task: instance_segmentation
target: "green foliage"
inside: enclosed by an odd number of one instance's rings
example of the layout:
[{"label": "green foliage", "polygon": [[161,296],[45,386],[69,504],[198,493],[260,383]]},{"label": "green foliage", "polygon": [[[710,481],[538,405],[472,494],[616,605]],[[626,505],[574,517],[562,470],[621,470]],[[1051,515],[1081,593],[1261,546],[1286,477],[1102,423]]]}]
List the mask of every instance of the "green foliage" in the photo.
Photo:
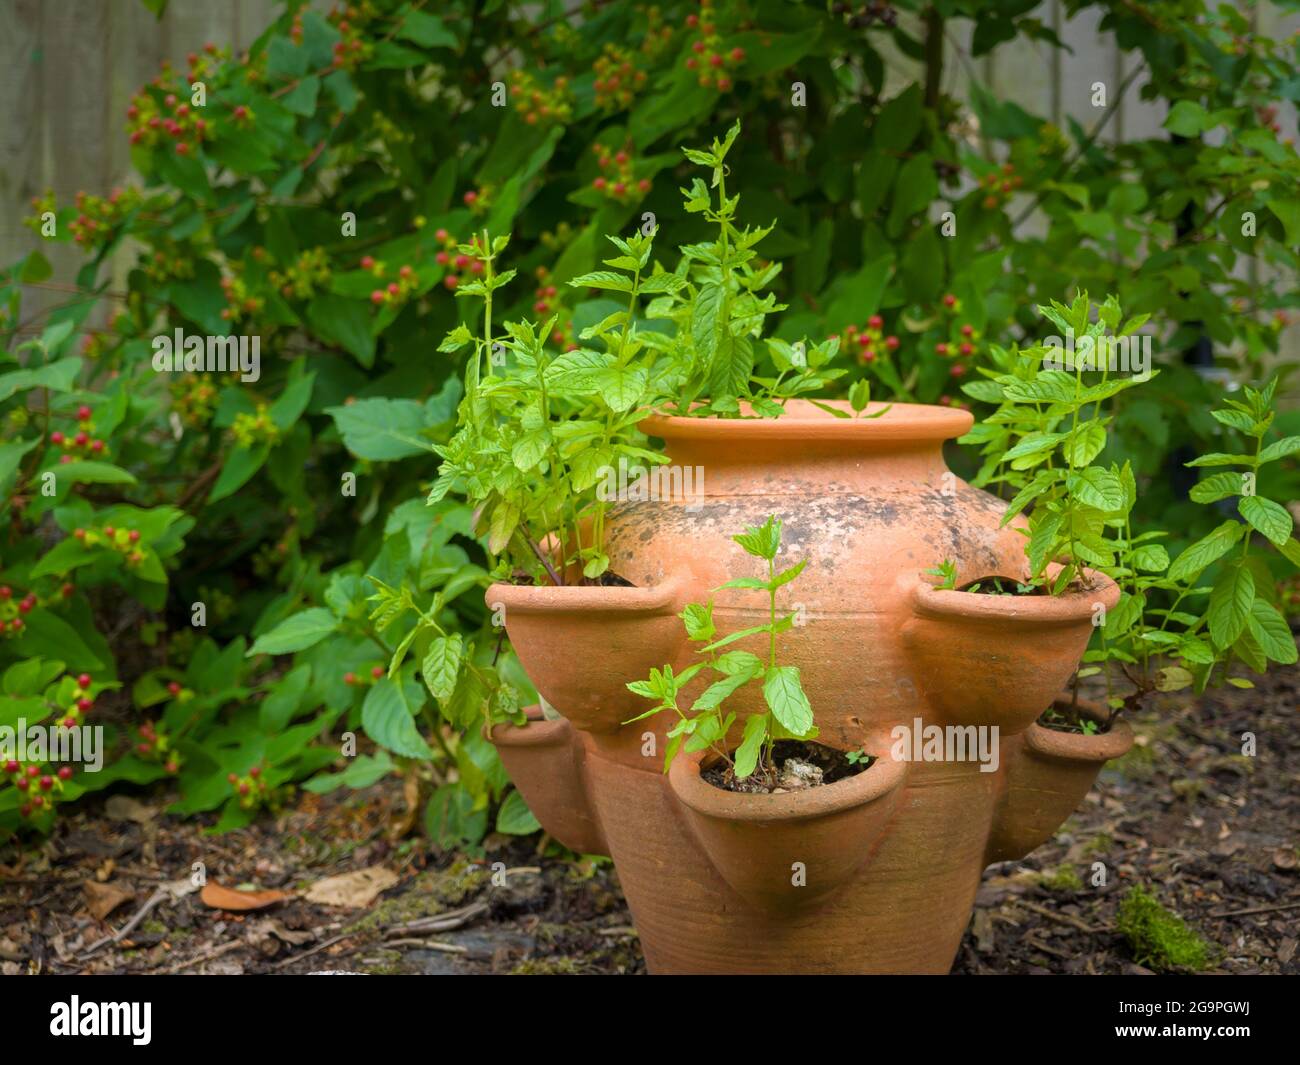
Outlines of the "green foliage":
[{"label": "green foliage", "polygon": [[[1105,144],[972,88],[972,109],[918,84],[886,89],[885,51],[925,56],[925,41],[893,17],[867,25],[826,5],[767,0],[704,7],[689,0],[540,9],[372,0],[325,15],[294,0],[241,56],[212,46],[138,90],[125,119],[137,181],[108,195],[38,196],[29,223],[43,244],[0,273],[0,513],[9,531],[0,555],[0,670],[18,669],[0,712],[85,672],[133,727],[112,733],[108,767],[48,790],[59,801],[114,781],[173,780],[179,814],[221,810],[218,828],[238,825],[297,784],[362,787],[391,772],[419,783],[432,838],[447,846],[529,826],[482,726],[514,719],[534,694],[481,596],[495,574],[596,581],[608,568],[595,472],[612,461],[660,462],[636,426],[649,406],[725,417],[776,416],[786,397],[847,394],[858,417],[878,417],[868,400],[1000,404],[976,369],[1015,374],[998,353],[1037,327],[1031,307],[1077,285],[1147,308],[1174,353],[1205,330],[1237,376],[1258,381],[1294,306],[1300,158],[1276,133],[1276,101],[1295,98],[1295,50],[1252,31],[1237,11],[1171,1],[1106,10],[1106,26],[1169,109],[1169,137]],[[1141,489],[1131,513],[1178,531],[1156,543],[1103,529],[1132,596],[1146,578],[1177,579],[1215,615],[1177,647],[1190,665],[1218,635],[1239,658],[1282,651],[1262,549],[1221,578],[1228,553],[1284,532],[1275,503],[1297,497],[1295,412],[1277,415],[1263,438],[1207,415],[1221,391],[1182,365],[1164,365],[1159,388],[1116,396],[1099,456],[1095,427],[1071,440],[1076,478],[1048,491],[1071,527],[1113,502],[1113,485],[1082,470],[1130,469]],[[1058,46],[1029,10],[1013,4],[938,7],[934,44],[972,30],[974,55],[1020,35]],[[182,349],[164,363],[159,338],[259,338],[257,377],[207,370]],[[1210,474],[1192,502],[1164,475],[1169,454],[1250,455]],[[0,833],[51,824],[45,807],[23,820],[19,788],[0,785]],[[45,243],[75,243],[87,256],[76,276],[53,279]],[[68,297],[37,317],[23,299],[40,286]],[[1254,279],[1233,268],[1246,253],[1272,268]],[[1029,236],[1018,223],[1031,203],[1048,221]],[[1232,476],[1253,471],[1256,491],[1233,492]],[[1135,637],[1159,646],[1152,624],[1133,622]],[[941,237],[930,220],[948,213],[956,230]],[[1240,498],[1229,530],[1216,506]],[[1291,536],[1276,551],[1295,563],[1300,550]],[[344,734],[365,747],[338,757]],[[792,706],[779,676],[771,698]],[[790,99],[794,70],[807,106]]]},{"label": "green foliage", "polygon": [[[795,614],[778,616],[776,601],[779,589],[796,579],[806,565],[806,559],[778,572],[775,560],[781,546],[782,523],[772,515],[764,524],[732,537],[748,554],[766,562],[767,577],[736,577],[715,589],[759,590],[768,593],[769,619],[765,624],[734,631],[718,638],[713,616],[713,599],[706,604],[687,604],[681,615],[688,637],[706,658],[675,675],[670,664],[652,670],[648,679],[629,682],[627,687],[635,694],[657,701],[657,706],[631,720],[640,720],[671,710],[679,718],[667,734],[669,741],[665,754],[665,773],[679,752],[714,751],[740,780],[758,771],[768,780],[776,777],[772,749],[778,739],[813,739],[818,733],[797,667],[777,663],[777,636],[793,627]],[[733,752],[725,743],[737,715],[724,709],[727,701],[748,685],[761,683],[766,710],[746,717],[740,743]],[[679,697],[700,673],[714,677],[686,709],[680,705]],[[739,641],[767,636],[768,659],[732,646]]]},{"label": "green foliage", "polygon": [[1185,924],[1181,918],[1167,910],[1140,885],[1133,885],[1121,900],[1117,918],[1117,928],[1129,943],[1138,962],[1160,970],[1204,970],[1210,962],[1213,948]]}]

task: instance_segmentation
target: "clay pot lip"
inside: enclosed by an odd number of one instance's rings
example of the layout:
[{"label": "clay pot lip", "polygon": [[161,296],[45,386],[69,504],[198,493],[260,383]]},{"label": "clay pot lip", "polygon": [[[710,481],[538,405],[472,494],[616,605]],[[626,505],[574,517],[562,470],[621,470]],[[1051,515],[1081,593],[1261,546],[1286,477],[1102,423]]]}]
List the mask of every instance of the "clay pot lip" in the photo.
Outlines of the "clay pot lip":
[{"label": "clay pot lip", "polygon": [[504,604],[509,612],[541,615],[563,613],[620,614],[648,614],[653,615],[676,614],[683,603],[688,580],[683,574],[673,573],[660,583],[646,587],[564,585],[538,586],[498,582],[490,585],[485,594],[485,600],[490,610],[497,601]]},{"label": "clay pot lip", "polygon": [[516,748],[552,746],[568,743],[572,726],[567,719],[546,719],[539,703],[523,708],[528,720],[524,727],[498,723],[492,727],[487,737],[493,745]]},{"label": "clay pot lip", "polygon": [[[973,414],[962,409],[931,405],[897,403],[879,418],[838,418],[807,400],[791,399],[785,405],[786,413],[778,418],[754,418],[732,419],[653,414],[643,419],[638,427],[648,435],[668,440],[726,440],[742,446],[748,441],[841,441],[861,444],[937,442],[963,435],[974,425]],[[852,409],[846,400],[819,401],[852,415]],[[871,403],[867,412],[883,409],[885,403]]]},{"label": "clay pot lip", "polygon": [[1094,586],[1089,589],[1070,592],[1061,596],[1010,596],[988,595],[935,588],[924,580],[916,580],[911,596],[913,613],[920,617],[994,622],[1032,627],[1075,624],[1091,618],[1094,603],[1100,602],[1110,611],[1118,602],[1122,590],[1112,579],[1097,571],[1084,569]]},{"label": "clay pot lip", "polygon": [[[1108,732],[1089,735],[1065,732],[1047,728],[1035,722],[1024,732],[1026,748],[1041,756],[1060,761],[1087,763],[1101,763],[1124,755],[1133,746],[1134,736],[1129,722],[1120,717]],[[1084,714],[1100,723],[1107,718],[1106,710],[1095,702],[1080,700],[1079,707]],[[1069,701],[1057,699],[1054,704],[1061,705]]]},{"label": "clay pot lip", "polygon": [[886,797],[901,786],[907,773],[907,763],[881,755],[866,771],[836,782],[806,790],[779,794],[750,794],[724,791],[706,782],[701,775],[701,767],[706,751],[677,756],[668,770],[668,782],[676,798],[689,809],[704,817],[731,822],[769,824],[807,821],[849,811]]}]

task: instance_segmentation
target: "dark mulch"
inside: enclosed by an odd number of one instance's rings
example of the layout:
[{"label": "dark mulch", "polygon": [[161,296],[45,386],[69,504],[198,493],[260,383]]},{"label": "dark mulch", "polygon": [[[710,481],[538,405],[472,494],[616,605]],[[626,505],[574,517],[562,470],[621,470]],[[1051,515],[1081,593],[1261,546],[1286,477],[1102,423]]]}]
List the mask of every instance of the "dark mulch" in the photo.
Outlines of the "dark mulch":
[{"label": "dark mulch", "polygon": [[[199,821],[179,821],[162,813],[163,795],[116,796],[64,817],[54,836],[36,851],[0,853],[0,972],[299,972],[338,969],[374,973],[480,972],[641,973],[645,966],[611,864],[569,861],[551,844],[493,836],[479,858],[435,854],[410,830],[414,819],[397,780],[360,792],[319,797],[303,793],[294,809],[229,835],[209,836]],[[1109,770],[1054,839],[1023,860],[987,870],[971,925],[953,968],[956,973],[1128,973],[1144,971],[1114,928],[1116,903],[1131,884],[1143,883],[1218,948],[1212,972],[1299,974],[1300,874],[1297,861],[1300,669],[1278,670],[1254,691],[1225,690],[1197,700],[1170,697],[1135,722],[1140,739],[1133,753]],[[296,893],[329,876],[378,867],[396,874],[396,882],[366,906],[350,909],[308,901]],[[187,885],[196,861],[212,882],[295,893],[266,909],[236,915],[211,908]],[[103,921],[92,917],[86,906],[103,888],[121,889],[123,901]],[[121,940],[89,953],[95,942],[121,928],[155,896],[159,899]],[[1241,754],[1246,732],[1256,735],[1257,755]]]}]

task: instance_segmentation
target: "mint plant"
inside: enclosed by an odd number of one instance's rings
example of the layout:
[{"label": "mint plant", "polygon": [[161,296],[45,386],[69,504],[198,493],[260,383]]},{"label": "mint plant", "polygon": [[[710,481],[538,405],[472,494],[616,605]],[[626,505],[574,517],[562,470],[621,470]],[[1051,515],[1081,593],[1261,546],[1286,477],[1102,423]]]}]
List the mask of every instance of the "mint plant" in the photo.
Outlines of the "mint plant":
[{"label": "mint plant", "polygon": [[[712,603],[687,605],[681,614],[689,640],[703,645],[698,651],[706,658],[675,674],[669,664],[653,670],[647,679],[629,682],[627,687],[636,694],[656,701],[657,706],[630,720],[639,721],[669,710],[679,718],[668,732],[669,742],[665,755],[665,773],[679,752],[711,750],[728,766],[735,780],[745,779],[756,772],[769,784],[777,778],[772,748],[778,739],[811,740],[818,734],[812,709],[804,692],[798,667],[778,663],[777,636],[793,627],[794,614],[778,615],[777,602],[778,590],[795,580],[806,566],[806,559],[778,572],[775,560],[781,546],[782,522],[771,515],[765,523],[732,537],[748,554],[766,561],[767,578],[745,577],[729,580],[714,591],[729,589],[763,590],[769,595],[769,619],[765,624],[734,631],[717,639]],[[746,718],[741,741],[733,754],[726,746],[726,738],[736,720],[736,713],[726,711],[726,701],[748,685],[761,682],[766,711]],[[702,671],[715,678],[687,708],[681,705],[682,692]],[[766,659],[744,649],[723,650],[740,641],[765,635],[769,639]]]}]

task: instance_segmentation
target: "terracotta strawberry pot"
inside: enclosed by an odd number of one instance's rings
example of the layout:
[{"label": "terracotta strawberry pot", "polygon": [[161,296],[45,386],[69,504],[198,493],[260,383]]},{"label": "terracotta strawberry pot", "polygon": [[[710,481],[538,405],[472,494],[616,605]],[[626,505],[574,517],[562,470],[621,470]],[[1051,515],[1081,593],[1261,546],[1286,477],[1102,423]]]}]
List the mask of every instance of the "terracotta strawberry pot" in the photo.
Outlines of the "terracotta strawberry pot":
[{"label": "terracotta strawberry pot", "polygon": [[495,725],[489,735],[508,774],[530,808],[549,834],[566,846],[580,853],[606,854],[607,846],[592,813],[586,792],[583,771],[584,745],[580,735],[567,720],[545,720],[539,705],[526,708],[528,722],[525,726]]},{"label": "terracotta strawberry pot", "polygon": [[[1104,760],[1125,743],[1112,734],[1064,750],[1033,724],[1077,665],[1091,630],[1094,599],[1113,606],[1115,588],[1099,577],[1093,594],[1056,600],[936,592],[922,574],[944,558],[971,576],[1024,572],[1024,537],[1000,524],[1004,503],[959,481],[944,465],[942,444],[972,426],[969,412],[899,404],[878,419],[838,419],[807,403],[792,401],[781,419],[647,418],[642,428],[662,441],[672,464],[703,468],[703,499],[626,502],[612,508],[607,519],[610,566],[635,588],[490,588],[486,600],[505,604],[505,624],[525,670],[549,702],[586,736],[579,753],[551,763],[572,776],[564,785],[535,777],[519,786],[543,824],[562,840],[559,818],[585,808],[614,860],[652,972],[948,972],[961,940],[985,864],[1041,842],[1081,799]],[[797,613],[796,627],[782,636],[782,661],[798,666],[825,745],[844,751],[865,747],[878,760],[861,775],[795,795],[747,795],[719,791],[701,779],[699,759],[679,758],[664,776],[662,724],[620,724],[647,708],[623,686],[668,661],[679,669],[693,659],[676,613],[730,578],[759,575],[758,565],[730,537],[774,514],[785,523],[780,565],[809,560],[783,608]],[[955,754],[934,760],[891,737],[919,726],[968,730],[985,741],[983,762]],[[731,589],[712,595],[719,633],[750,626],[763,609],[762,592]],[[759,707],[741,700],[736,707],[742,717]]]}]

